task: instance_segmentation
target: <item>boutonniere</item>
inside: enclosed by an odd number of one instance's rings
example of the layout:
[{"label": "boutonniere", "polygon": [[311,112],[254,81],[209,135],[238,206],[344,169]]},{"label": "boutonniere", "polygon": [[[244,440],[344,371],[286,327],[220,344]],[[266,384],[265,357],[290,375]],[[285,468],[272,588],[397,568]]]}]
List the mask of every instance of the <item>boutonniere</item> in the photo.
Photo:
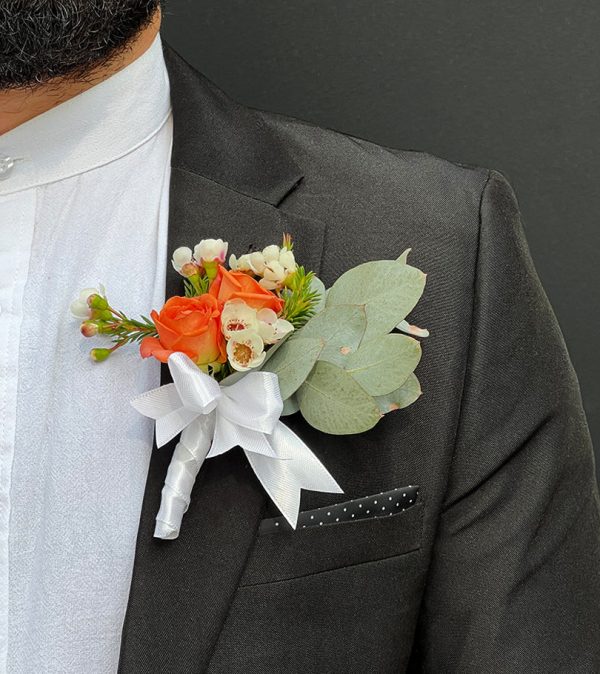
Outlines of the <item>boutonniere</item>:
[{"label": "boutonniere", "polygon": [[135,320],[110,305],[104,288],[83,290],[70,309],[82,321],[81,332],[86,338],[100,335],[112,338],[112,347],[91,349],[91,358],[103,362],[126,344],[139,343],[140,354],[167,363],[174,382],[142,394],[131,403],[142,414],[155,420],[156,440],[159,448],[180,434],[166,477],[154,536],[165,539],[177,538],[195,480],[204,460],[241,446],[261,484],[293,528],[297,522],[301,489],[341,494],[342,488],[306,444],[280,418],[298,411],[312,427],[329,434],[357,434],[373,428],[385,414],[412,404],[422,394],[414,371],[421,357],[421,345],[415,337],[425,337],[429,333],[405,321],[421,296],[425,285],[425,274],[407,263],[408,249],[398,259],[366,262],[342,274],[328,291],[314,273],[297,264],[291,239],[287,234],[279,244],[226,260],[228,244],[219,239],[202,240],[194,249],[177,248],[171,262],[183,278],[184,294],[169,298],[161,310]]}]

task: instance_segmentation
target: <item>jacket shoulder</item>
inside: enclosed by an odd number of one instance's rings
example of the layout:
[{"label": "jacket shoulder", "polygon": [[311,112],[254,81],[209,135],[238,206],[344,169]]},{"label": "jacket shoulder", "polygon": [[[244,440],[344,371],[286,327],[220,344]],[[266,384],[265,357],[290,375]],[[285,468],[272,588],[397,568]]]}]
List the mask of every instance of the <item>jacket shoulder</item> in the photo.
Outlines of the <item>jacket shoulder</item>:
[{"label": "jacket shoulder", "polygon": [[262,119],[281,139],[304,175],[302,186],[291,197],[292,205],[310,216],[326,218],[330,226],[340,232],[369,230],[391,240],[404,240],[427,246],[452,243],[464,253],[474,254],[479,234],[482,198],[486,184],[493,172],[486,168],[450,161],[425,152],[385,147],[371,141],[298,119],[270,112],[256,111]]},{"label": "jacket shoulder", "polygon": [[472,190],[479,196],[491,172],[489,168],[448,160],[424,151],[388,147],[372,141],[293,117],[267,111],[255,110],[267,126],[282,139],[298,164],[308,175],[319,172],[320,177],[330,176],[332,182],[351,180],[354,189],[361,188],[372,191],[376,180],[379,187],[393,186],[394,191],[398,189],[398,180],[405,182],[414,181],[432,191],[438,190],[446,195],[454,190]]}]

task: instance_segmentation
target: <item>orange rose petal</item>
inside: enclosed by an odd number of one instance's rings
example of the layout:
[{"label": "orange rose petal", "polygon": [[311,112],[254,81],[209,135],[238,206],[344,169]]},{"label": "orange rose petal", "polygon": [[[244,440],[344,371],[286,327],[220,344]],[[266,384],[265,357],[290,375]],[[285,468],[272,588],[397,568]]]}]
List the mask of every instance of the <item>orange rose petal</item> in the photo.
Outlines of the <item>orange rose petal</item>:
[{"label": "orange rose petal", "polygon": [[145,337],[140,344],[140,353],[142,358],[154,357],[161,362],[166,363],[169,357],[173,351],[165,349],[157,338],[153,337]]}]

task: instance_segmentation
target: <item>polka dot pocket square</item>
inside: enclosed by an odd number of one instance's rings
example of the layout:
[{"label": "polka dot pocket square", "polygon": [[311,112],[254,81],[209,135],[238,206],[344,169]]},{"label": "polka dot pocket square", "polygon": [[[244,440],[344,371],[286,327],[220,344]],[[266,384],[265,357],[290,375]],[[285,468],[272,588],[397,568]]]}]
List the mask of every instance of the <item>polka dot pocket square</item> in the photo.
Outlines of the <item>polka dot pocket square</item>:
[{"label": "polka dot pocket square", "polygon": [[[298,519],[297,529],[303,529],[318,526],[326,526],[359,520],[380,518],[398,515],[415,505],[418,501],[419,487],[414,485],[410,485],[383,492],[308,511],[300,511]],[[262,520],[259,532],[265,534],[293,530],[284,517],[277,517]]]}]

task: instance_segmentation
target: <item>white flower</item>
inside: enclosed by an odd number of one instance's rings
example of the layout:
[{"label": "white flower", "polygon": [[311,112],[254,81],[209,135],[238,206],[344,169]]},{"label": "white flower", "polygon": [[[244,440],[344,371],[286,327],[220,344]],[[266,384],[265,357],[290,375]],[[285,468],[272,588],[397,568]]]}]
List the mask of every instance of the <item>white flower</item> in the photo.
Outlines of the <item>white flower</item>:
[{"label": "white flower", "polygon": [[266,263],[270,263],[271,262],[279,259],[280,254],[280,250],[279,246],[275,245],[270,245],[263,249],[262,254]]},{"label": "white flower", "polygon": [[294,330],[294,326],[287,320],[278,318],[276,313],[272,309],[264,308],[257,312],[258,326],[258,331],[261,337],[266,344],[274,344],[279,341],[289,333]]},{"label": "white flower", "polygon": [[221,239],[204,239],[194,247],[194,259],[200,264],[205,261],[210,262],[217,260],[222,263],[224,263],[227,254],[228,244]]},{"label": "white flower", "polygon": [[97,288],[87,288],[81,291],[77,299],[71,303],[70,310],[73,316],[81,320],[86,320],[90,318],[92,314],[92,310],[88,305],[88,300],[90,296],[97,294],[105,297],[105,288],[101,285]]},{"label": "white flower", "polygon": [[286,270],[279,261],[271,261],[265,268],[262,275],[264,277],[259,281],[260,285],[269,290],[272,290],[282,286],[288,274]]},{"label": "white flower", "polygon": [[229,259],[229,266],[232,271],[237,271],[246,272],[253,271],[250,261],[250,257],[249,254],[244,254],[238,258],[233,253]]},{"label": "white flower", "polygon": [[231,366],[238,371],[246,371],[261,365],[266,357],[263,340],[257,333],[251,330],[243,330],[236,333],[227,343],[227,353]]},{"label": "white flower", "polygon": [[249,306],[241,299],[233,299],[225,303],[221,315],[221,327],[223,335],[228,339],[233,338],[242,331],[247,331],[258,332],[259,328],[259,323],[256,309]]},{"label": "white flower", "polygon": [[258,275],[262,275],[265,265],[265,260],[262,252],[252,252],[248,257],[249,264],[252,270]]},{"label": "white flower", "polygon": [[284,268],[288,273],[292,273],[296,271],[297,267],[294,255],[292,251],[282,247],[279,257],[279,262]]},{"label": "white flower", "polygon": [[177,272],[183,276],[187,277],[196,273],[198,270],[192,258],[192,250],[188,247],[179,247],[173,252],[172,261],[172,265]]}]

